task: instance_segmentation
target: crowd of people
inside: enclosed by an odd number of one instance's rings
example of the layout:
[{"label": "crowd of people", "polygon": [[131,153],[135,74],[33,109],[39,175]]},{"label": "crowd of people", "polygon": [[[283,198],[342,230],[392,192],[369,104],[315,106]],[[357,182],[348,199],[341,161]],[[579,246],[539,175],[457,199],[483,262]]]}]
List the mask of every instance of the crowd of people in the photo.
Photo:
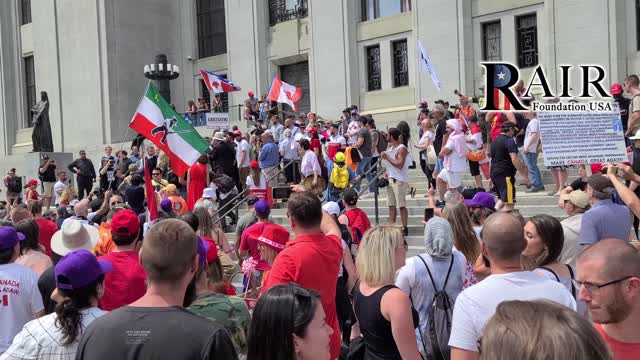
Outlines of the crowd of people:
[{"label": "crowd of people", "polygon": [[[532,193],[545,189],[537,166],[540,138],[536,113],[478,113],[472,105],[475,99],[459,94],[460,103],[450,111],[447,101],[438,100],[432,109],[422,102],[418,119],[418,141],[411,141],[411,126],[404,121],[381,132],[371,115],[361,115],[355,106],[343,110],[341,119],[330,123],[313,114],[285,115],[285,119],[251,94],[245,105],[248,130],[215,131],[207,140],[211,147],[181,176],[172,170],[168,156],[145,141],[135,140],[128,151],[107,146],[96,167],[83,149],[75,161],[60,167],[45,154],[37,168],[39,178],[25,182],[12,168],[4,179],[7,197],[0,223],[0,359],[422,359],[635,359],[640,357],[640,253],[629,241],[634,216],[640,215],[640,198],[634,193],[640,178],[636,165],[612,164],[579,168],[579,178],[566,187],[566,168],[553,168],[558,204],[568,214],[564,220],[543,214],[524,219],[514,207],[517,172]],[[407,259],[409,218],[406,198],[417,196],[408,171],[419,163],[426,177],[428,203],[434,217],[424,220],[423,252]],[[389,224],[372,225],[371,215],[358,206],[360,200],[377,194],[385,187]],[[629,125],[640,122],[640,101],[634,106],[635,96],[629,107]],[[272,210],[286,208],[286,227],[274,222]],[[624,86],[632,95],[639,94],[637,78],[628,77]],[[464,187],[463,177],[468,168],[474,184]],[[157,218],[151,219],[149,207],[157,205]],[[235,210],[245,205],[247,210],[239,217]],[[190,113],[200,109],[190,103]]]}]

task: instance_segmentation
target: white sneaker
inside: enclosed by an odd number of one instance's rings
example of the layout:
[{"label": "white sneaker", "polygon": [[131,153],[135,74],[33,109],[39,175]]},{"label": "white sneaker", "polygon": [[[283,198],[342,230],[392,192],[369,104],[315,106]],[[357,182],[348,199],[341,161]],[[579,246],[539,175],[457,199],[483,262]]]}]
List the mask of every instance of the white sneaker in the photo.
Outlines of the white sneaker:
[{"label": "white sneaker", "polygon": [[366,191],[361,195],[360,194],[359,199],[363,199],[367,197],[371,194],[368,190],[364,190]]}]

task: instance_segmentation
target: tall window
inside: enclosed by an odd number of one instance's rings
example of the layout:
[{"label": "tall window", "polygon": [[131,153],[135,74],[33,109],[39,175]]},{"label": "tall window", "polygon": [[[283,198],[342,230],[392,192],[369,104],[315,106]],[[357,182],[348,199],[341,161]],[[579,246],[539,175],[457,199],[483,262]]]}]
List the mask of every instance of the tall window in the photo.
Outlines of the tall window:
[{"label": "tall window", "polygon": [[226,39],[225,18],[224,0],[196,0],[197,12],[197,29],[198,39],[199,59],[226,53],[227,49]]},{"label": "tall window", "polygon": [[408,57],[407,49],[407,39],[392,42],[393,55],[394,87],[406,86],[409,85]]},{"label": "tall window", "polygon": [[636,28],[636,40],[637,50],[640,51],[640,0],[636,0],[635,3],[635,12],[636,18],[635,22]]},{"label": "tall window", "polygon": [[500,61],[502,57],[501,52],[501,25],[500,21],[491,22],[482,24],[482,57],[484,61]]},{"label": "tall window", "polygon": [[516,17],[516,31],[518,66],[521,68],[536,66],[538,62],[537,25],[536,13]]},{"label": "tall window", "polygon": [[21,25],[24,25],[32,22],[31,9],[31,1],[29,0],[22,0],[20,1],[21,21]]},{"label": "tall window", "polygon": [[367,87],[368,91],[381,90],[381,74],[380,53],[380,49],[379,45],[374,45],[366,48],[367,63],[367,67],[368,85]]},{"label": "tall window", "polygon": [[34,56],[29,56],[24,58],[24,75],[26,99],[25,103],[26,107],[25,116],[26,116],[25,123],[27,127],[33,127],[32,118],[30,110],[37,102],[36,91],[36,84],[34,64]]},{"label": "tall window", "polygon": [[399,14],[403,12],[411,11],[411,0],[361,0],[362,14],[362,21],[370,20]]},{"label": "tall window", "polygon": [[269,15],[270,25],[272,26],[278,23],[290,20],[307,17],[308,15],[308,0],[269,0]]}]

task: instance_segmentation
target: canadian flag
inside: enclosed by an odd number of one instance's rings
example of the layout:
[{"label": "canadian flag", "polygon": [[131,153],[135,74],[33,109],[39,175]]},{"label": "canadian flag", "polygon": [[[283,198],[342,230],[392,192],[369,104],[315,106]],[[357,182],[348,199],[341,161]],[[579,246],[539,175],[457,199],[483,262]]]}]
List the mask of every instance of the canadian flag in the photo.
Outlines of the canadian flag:
[{"label": "canadian flag", "polygon": [[200,70],[201,75],[209,91],[216,93],[230,92],[242,90],[237,85],[230,81],[212,72]]},{"label": "canadian flag", "polygon": [[274,78],[271,85],[270,91],[267,97],[268,100],[275,101],[281,103],[285,103],[292,107],[294,111],[298,110],[296,102],[299,101],[302,96],[302,92],[300,88],[294,86],[284,82],[277,77]]}]

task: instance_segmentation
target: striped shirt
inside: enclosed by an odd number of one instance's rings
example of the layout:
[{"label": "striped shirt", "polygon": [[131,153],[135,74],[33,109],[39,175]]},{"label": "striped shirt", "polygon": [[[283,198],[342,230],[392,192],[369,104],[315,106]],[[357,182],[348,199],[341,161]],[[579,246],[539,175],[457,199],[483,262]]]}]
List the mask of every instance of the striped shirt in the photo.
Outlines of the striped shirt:
[{"label": "striped shirt", "polygon": [[[57,317],[56,312],[28,322],[24,327],[21,332],[16,335],[10,347],[0,356],[0,360],[17,359],[66,360],[71,360],[75,359],[76,353],[80,338],[80,336],[72,343],[66,346],[62,345],[63,341],[63,335],[55,324]],[[96,307],[93,307],[79,311],[82,315],[82,330],[86,329],[87,326],[97,318],[108,313]]]}]

